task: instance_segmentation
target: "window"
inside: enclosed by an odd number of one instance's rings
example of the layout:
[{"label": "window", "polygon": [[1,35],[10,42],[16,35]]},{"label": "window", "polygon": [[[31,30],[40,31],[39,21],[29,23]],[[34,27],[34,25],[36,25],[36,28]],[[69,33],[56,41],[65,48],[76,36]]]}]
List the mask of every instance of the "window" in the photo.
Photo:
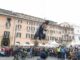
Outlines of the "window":
[{"label": "window", "polygon": [[59,31],[59,34],[61,34],[61,31]]},{"label": "window", "polygon": [[33,32],[35,32],[35,27],[31,27],[31,32],[35,33]]},{"label": "window", "polygon": [[52,40],[54,40],[54,37],[52,37]]},{"label": "window", "polygon": [[16,25],[16,30],[21,30],[22,26],[20,25]]},{"label": "window", "polygon": [[21,38],[21,33],[16,33],[16,37],[17,37]]},{"label": "window", "polygon": [[46,39],[49,40],[49,36],[46,36]]},{"label": "window", "polygon": [[10,29],[10,23],[6,22],[6,29]]},{"label": "window", "polygon": [[31,38],[33,39],[34,38],[34,34],[31,34]]},{"label": "window", "polygon": [[26,36],[26,38],[31,38],[30,34],[27,33]]},{"label": "window", "polygon": [[36,26],[39,26],[41,24],[38,22],[36,22]]},{"label": "window", "polygon": [[29,36],[29,34],[26,34],[26,38],[30,37]]},{"label": "window", "polygon": [[6,29],[10,29],[11,23],[10,24],[11,18],[7,18],[6,25]]},{"label": "window", "polygon": [[33,22],[33,25],[35,25],[35,22]]},{"label": "window", "polygon": [[10,32],[8,31],[4,31],[4,38],[9,38],[10,34]]},{"label": "window", "polygon": [[70,36],[70,39],[74,39],[74,36]]},{"label": "window", "polygon": [[78,37],[79,39],[80,41],[80,37]]},{"label": "window", "polygon": [[54,33],[56,32],[54,31],[53,31]]},{"label": "window", "polygon": [[47,30],[48,35],[49,34],[49,30]]},{"label": "window", "polygon": [[29,21],[29,25],[33,25],[33,21]]},{"label": "window", "polygon": [[52,40],[52,37],[50,37],[50,40]]},{"label": "window", "polygon": [[26,23],[28,24],[28,20]]},{"label": "window", "polygon": [[50,37],[50,40],[54,40],[54,37]]},{"label": "window", "polygon": [[53,34],[53,32],[54,31],[50,30],[50,34]]},{"label": "window", "polygon": [[72,39],[74,39],[74,36],[72,36]]},{"label": "window", "polygon": [[11,20],[11,18],[7,18],[7,21],[10,22]]},{"label": "window", "polygon": [[47,40],[49,40],[49,36],[48,35]]},{"label": "window", "polygon": [[22,23],[22,20],[18,20],[18,23]]},{"label": "window", "polygon": [[30,28],[31,30],[30,26],[27,26],[27,32],[30,32]]}]

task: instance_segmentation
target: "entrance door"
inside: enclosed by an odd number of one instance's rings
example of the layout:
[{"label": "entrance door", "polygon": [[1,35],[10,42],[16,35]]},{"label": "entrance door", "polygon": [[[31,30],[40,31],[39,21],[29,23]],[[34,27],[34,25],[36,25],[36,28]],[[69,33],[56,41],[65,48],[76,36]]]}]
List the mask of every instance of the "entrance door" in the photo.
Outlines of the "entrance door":
[{"label": "entrance door", "polygon": [[9,46],[10,44],[10,32],[8,31],[4,31],[4,33],[1,44],[3,46]]}]

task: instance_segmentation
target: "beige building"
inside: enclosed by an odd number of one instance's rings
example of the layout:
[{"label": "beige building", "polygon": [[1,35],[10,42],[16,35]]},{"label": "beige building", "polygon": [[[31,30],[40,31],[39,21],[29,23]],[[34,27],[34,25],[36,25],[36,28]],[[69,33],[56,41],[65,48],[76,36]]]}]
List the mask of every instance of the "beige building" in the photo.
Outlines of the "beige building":
[{"label": "beige building", "polygon": [[[2,9],[0,9],[0,45],[3,46],[11,46],[17,43],[24,44],[29,43],[33,43],[34,39],[33,38],[38,26],[43,22],[46,20],[41,18],[40,18],[27,15],[20,13],[18,13]],[[45,43],[49,41],[50,40],[55,40],[60,43],[63,42],[69,42],[73,40],[74,38],[74,31],[73,33],[74,29],[67,23],[57,24],[57,22],[52,21],[51,20],[47,29],[49,30],[45,33],[47,34],[46,40],[42,41]],[[39,41],[40,43],[42,42],[40,41]]]}]

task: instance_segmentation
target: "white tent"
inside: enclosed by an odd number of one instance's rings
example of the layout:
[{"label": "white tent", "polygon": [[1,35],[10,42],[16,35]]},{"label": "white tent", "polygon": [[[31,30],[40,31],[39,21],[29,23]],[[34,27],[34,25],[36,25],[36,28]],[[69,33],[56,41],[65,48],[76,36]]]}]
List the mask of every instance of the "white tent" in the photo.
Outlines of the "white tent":
[{"label": "white tent", "polygon": [[38,46],[43,47],[44,47],[46,46],[40,43],[39,44]]},{"label": "white tent", "polygon": [[34,44],[30,44],[30,46],[34,46]]},{"label": "white tent", "polygon": [[20,44],[20,42],[16,42],[15,45],[15,46],[19,46]]},{"label": "white tent", "polygon": [[76,46],[80,45],[80,41],[78,40],[74,40],[76,41],[72,41],[68,46],[68,47],[71,46]]},{"label": "white tent", "polygon": [[50,41],[44,46],[49,47],[58,47],[59,45],[55,40],[54,41]]},{"label": "white tent", "polygon": [[34,44],[29,44],[23,43],[25,44],[20,44],[20,46],[26,46],[24,47],[30,46],[34,46]]}]

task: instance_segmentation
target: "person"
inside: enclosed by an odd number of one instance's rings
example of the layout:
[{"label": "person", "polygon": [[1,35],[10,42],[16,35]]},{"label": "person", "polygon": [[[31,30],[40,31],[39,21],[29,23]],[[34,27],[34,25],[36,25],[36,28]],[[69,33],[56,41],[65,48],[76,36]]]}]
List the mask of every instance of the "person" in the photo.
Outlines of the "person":
[{"label": "person", "polygon": [[75,56],[76,56],[76,60],[80,60],[80,51],[77,47],[76,49]]},{"label": "person", "polygon": [[32,56],[33,48],[30,48],[30,58],[32,58]]},{"label": "person", "polygon": [[20,50],[18,46],[17,45],[14,49],[14,59],[12,60],[19,60],[19,54]]},{"label": "person", "polygon": [[78,50],[77,55],[77,60],[80,60],[80,50]]},{"label": "person", "polygon": [[10,48],[5,48],[5,52],[6,56],[8,56],[9,58],[10,54]]},{"label": "person", "polygon": [[70,50],[69,55],[70,55],[69,58],[71,60],[73,60],[75,56],[75,54],[73,50]]},{"label": "person", "polygon": [[66,54],[66,51],[64,46],[62,46],[61,49],[61,59],[63,60],[67,59],[65,58]]},{"label": "person", "polygon": [[21,60],[26,60],[27,52],[24,47],[21,52]]},{"label": "person", "polygon": [[48,55],[45,50],[46,49],[42,49],[42,51],[40,53],[40,59],[36,59],[39,60],[46,60],[48,56]]},{"label": "person", "polygon": [[57,49],[57,56],[59,60],[61,57],[61,48],[60,45]]},{"label": "person", "polygon": [[39,27],[36,33],[35,34],[34,39],[40,38],[39,39],[39,40],[44,39],[45,39],[46,35],[44,32],[48,30],[46,28],[49,23],[49,21],[46,21],[42,23]]},{"label": "person", "polygon": [[32,58],[32,48],[29,48],[31,49],[27,52],[27,56],[30,58]]},{"label": "person", "polygon": [[5,56],[5,51],[3,47],[0,52],[0,56],[3,56],[1,57]]}]

